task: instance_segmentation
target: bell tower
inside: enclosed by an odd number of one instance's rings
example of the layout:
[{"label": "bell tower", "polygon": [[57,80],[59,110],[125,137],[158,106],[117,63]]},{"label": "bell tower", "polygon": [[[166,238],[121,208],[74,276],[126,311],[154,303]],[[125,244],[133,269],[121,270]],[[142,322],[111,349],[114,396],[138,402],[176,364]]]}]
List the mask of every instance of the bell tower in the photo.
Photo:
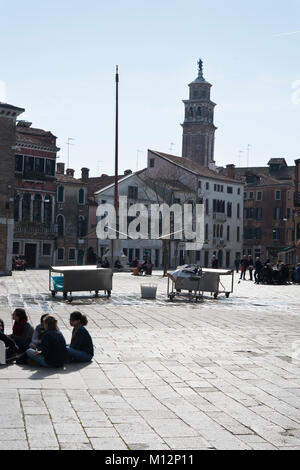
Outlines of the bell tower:
[{"label": "bell tower", "polygon": [[214,141],[216,128],[214,124],[214,109],[216,104],[211,101],[210,94],[212,85],[205,80],[203,74],[203,62],[200,58],[198,62],[198,77],[193,82],[189,84],[189,99],[183,101],[185,108],[185,119],[182,125],[183,129],[183,137],[182,156],[202,165],[202,166],[209,167],[214,164]]}]

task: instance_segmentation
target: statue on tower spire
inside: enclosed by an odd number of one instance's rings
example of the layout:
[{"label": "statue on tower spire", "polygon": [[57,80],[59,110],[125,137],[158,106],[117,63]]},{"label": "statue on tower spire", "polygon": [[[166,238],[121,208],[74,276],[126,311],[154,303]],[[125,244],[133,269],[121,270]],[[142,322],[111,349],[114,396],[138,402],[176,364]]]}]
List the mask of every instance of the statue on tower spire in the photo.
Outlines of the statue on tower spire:
[{"label": "statue on tower spire", "polygon": [[198,77],[199,79],[203,79],[204,81],[203,72],[203,63],[202,59],[199,59],[198,64]]}]

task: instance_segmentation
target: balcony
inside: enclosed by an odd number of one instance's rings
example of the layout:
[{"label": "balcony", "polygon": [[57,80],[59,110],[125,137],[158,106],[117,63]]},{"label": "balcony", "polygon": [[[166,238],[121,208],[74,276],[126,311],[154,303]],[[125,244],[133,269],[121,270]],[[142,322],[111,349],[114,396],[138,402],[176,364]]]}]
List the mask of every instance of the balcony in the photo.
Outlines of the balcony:
[{"label": "balcony", "polygon": [[227,218],[226,214],[224,213],[214,212],[213,215],[213,219],[220,222],[226,222]]},{"label": "balcony", "polygon": [[294,195],[294,203],[295,207],[298,207],[299,209],[300,205],[300,192],[298,191],[299,192],[295,192]]},{"label": "balcony", "polygon": [[14,228],[14,232],[17,234],[28,234],[32,235],[36,234],[43,235],[57,235],[58,227],[57,229],[57,224],[51,224],[28,222],[15,222]]},{"label": "balcony", "polygon": [[213,246],[216,247],[225,247],[225,239],[223,238],[213,238]]}]

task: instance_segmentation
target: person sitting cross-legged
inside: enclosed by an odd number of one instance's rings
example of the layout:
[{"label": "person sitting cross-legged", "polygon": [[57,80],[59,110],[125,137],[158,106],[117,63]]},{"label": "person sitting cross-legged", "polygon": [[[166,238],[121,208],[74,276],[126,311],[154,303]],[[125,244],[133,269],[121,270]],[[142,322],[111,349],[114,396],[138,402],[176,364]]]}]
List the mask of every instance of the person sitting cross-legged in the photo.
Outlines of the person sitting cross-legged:
[{"label": "person sitting cross-legged", "polygon": [[43,367],[50,368],[58,368],[63,367],[67,357],[66,347],[66,343],[64,337],[57,327],[57,321],[55,317],[48,315],[43,321],[44,330],[45,330],[42,336],[40,347],[40,350],[34,349],[28,349],[26,353],[28,357],[36,362]]},{"label": "person sitting cross-legged", "polygon": [[4,326],[4,322],[1,318],[0,321],[0,341],[4,342],[5,348],[6,361],[9,362],[16,357],[19,351],[19,349],[15,342],[9,336],[4,333],[5,329]]},{"label": "person sitting cross-legged", "polygon": [[75,310],[70,316],[70,324],[73,328],[71,344],[67,346],[67,351],[68,357],[72,360],[76,362],[90,362],[94,355],[94,349],[92,339],[89,333],[85,327],[87,325],[88,321],[86,316]]}]

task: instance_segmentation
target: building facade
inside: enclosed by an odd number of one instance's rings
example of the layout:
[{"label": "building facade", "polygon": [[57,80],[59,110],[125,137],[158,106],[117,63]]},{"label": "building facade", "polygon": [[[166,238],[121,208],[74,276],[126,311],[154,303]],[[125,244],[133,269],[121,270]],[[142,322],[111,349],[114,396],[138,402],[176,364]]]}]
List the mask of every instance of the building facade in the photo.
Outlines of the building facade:
[{"label": "building facade", "polygon": [[64,163],[58,163],[56,174],[56,188],[57,192],[56,197],[57,204],[56,209],[56,215],[57,235],[55,255],[55,265],[59,266],[66,265],[64,266],[81,265],[86,264],[87,250],[88,249],[87,242],[89,207],[87,201],[87,182],[89,170],[86,168],[82,168],[82,175],[81,179],[74,178],[74,169],[67,169],[65,173]]},{"label": "building facade", "polygon": [[12,265],[14,226],[14,170],[15,162],[14,158],[16,142],[16,120],[19,115],[25,111],[24,109],[0,102],[0,189],[0,275],[11,275]]},{"label": "building facade", "polygon": [[204,207],[204,244],[202,249],[190,253],[185,244],[179,246],[175,264],[182,264],[182,260],[189,263],[194,262],[204,267],[209,267],[213,255],[217,256],[220,267],[233,267],[235,258],[241,257],[243,246],[243,201],[244,185],[242,181],[237,181],[229,175],[224,175],[182,157],[178,157],[160,152],[148,150],[148,162],[147,175],[154,179],[159,178],[163,174],[167,178],[181,183],[196,195],[194,203],[202,203]]},{"label": "building facade", "polygon": [[56,137],[50,132],[40,129],[32,128],[30,123],[26,121],[19,121],[16,128],[16,137],[17,145],[14,162],[15,185],[14,202],[14,222],[15,220],[13,251],[14,255],[24,254],[28,268],[47,267],[54,262],[54,258],[56,246],[57,226],[55,221],[56,191],[56,158],[58,149],[56,145]]},{"label": "building facade", "polygon": [[198,78],[189,84],[189,99],[183,101],[185,108],[185,117],[183,125],[182,123],[183,131],[182,156],[208,168],[213,168],[214,164],[214,147],[216,126],[214,124],[214,109],[216,105],[212,102],[210,97],[212,85],[205,80],[203,76],[203,64],[201,60],[198,63]]},{"label": "building facade", "polygon": [[[295,167],[289,167],[284,158],[272,158],[266,167],[236,168],[231,164],[231,173],[234,178],[245,183],[244,196],[244,247],[243,252],[247,255],[258,256],[265,260],[269,259],[275,261],[279,252],[294,245],[295,236],[294,231],[294,190],[295,192],[294,181]],[[222,169],[221,171],[224,175],[228,169]],[[287,260],[292,264],[294,259]]]},{"label": "building facade", "polygon": [[295,261],[296,263],[300,263],[300,159],[295,160],[295,162],[296,167],[295,168],[295,191],[294,196],[295,216]]}]

